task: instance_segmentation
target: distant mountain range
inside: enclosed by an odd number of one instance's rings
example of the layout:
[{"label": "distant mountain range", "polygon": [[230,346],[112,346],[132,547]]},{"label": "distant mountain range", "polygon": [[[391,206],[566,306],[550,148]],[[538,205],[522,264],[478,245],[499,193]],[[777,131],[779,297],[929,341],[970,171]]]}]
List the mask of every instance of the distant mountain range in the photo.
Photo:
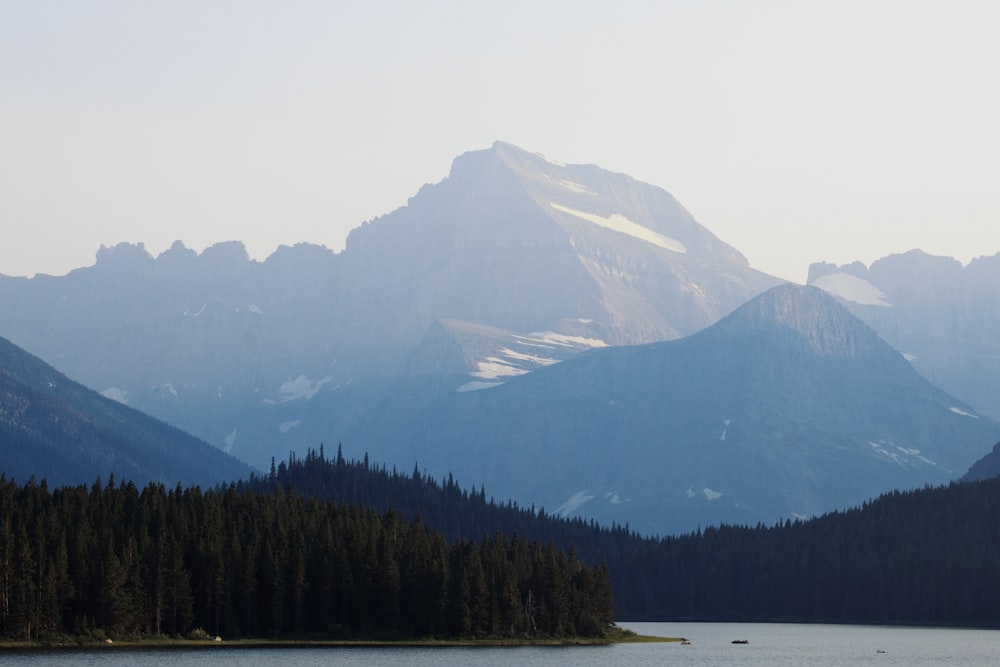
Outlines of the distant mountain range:
[{"label": "distant mountain range", "polygon": [[417,461],[431,470],[451,469],[459,478],[480,481],[496,495],[533,502],[561,515],[585,515],[629,525],[644,532],[679,532],[722,521],[743,523],[770,522],[779,517],[806,517],[860,503],[887,491],[947,482],[963,474],[1000,436],[1000,425],[930,384],[872,330],[819,289],[787,285],[772,289],[703,331],[678,341],[594,350],[484,391],[445,394],[423,401],[415,390],[385,404],[347,440],[376,453],[376,460]]},{"label": "distant mountain range", "polygon": [[96,264],[61,277],[0,278],[1,334],[101,392],[183,428],[256,465],[265,467],[272,456],[340,440],[399,382],[433,375],[441,392],[493,384],[595,347],[673,339],[704,328],[779,280],[752,269],[742,255],[706,230],[666,191],[593,166],[564,165],[502,142],[459,157],[444,181],[423,187],[403,208],[354,229],[340,255],[317,246],[282,247],[264,262],[250,261],[241,243],[218,244],[198,254],[178,243],[155,259],[139,244],[100,249]]},{"label": "distant mountain range", "polygon": [[178,429],[105,397],[72,381],[40,360],[0,338],[0,470],[8,478],[24,484],[33,476],[39,483],[44,479],[52,486],[64,484],[92,484],[98,479],[108,482],[112,474],[120,481],[131,480],[139,484],[159,482],[172,487],[179,482],[209,486],[246,477],[251,471],[250,467]]},{"label": "distant mountain range", "polygon": [[808,282],[842,299],[843,303],[911,361],[916,369],[935,384],[967,401],[978,410],[1000,420],[1000,254],[977,258],[965,266],[953,258],[928,255],[918,249],[902,254],[892,255],[876,261],[869,268],[858,262],[843,266],[821,263],[810,266]]},{"label": "distant mountain range", "polygon": [[[263,262],[251,261],[239,242],[221,243],[198,254],[178,243],[154,259],[141,244],[100,248],[95,265],[58,277],[0,278],[0,334],[113,400],[146,411],[261,469],[294,451],[343,442],[349,450],[407,470],[415,463],[436,477],[455,472],[464,482],[563,515],[600,517],[646,531],[671,532],[713,523],[766,521],[838,509],[888,491],[955,479],[1000,439],[993,374],[999,288],[987,259],[969,266],[958,283],[951,264],[916,253],[865,268],[815,265],[809,279],[827,292],[793,286],[751,268],[742,255],[700,225],[667,191],[590,165],[568,165],[500,142],[456,158],[447,179],[423,187],[404,207],[356,227],[339,255],[314,244],[280,248]],[[961,400],[929,384],[916,371],[939,383]],[[958,294],[960,306],[949,311],[948,296]]]}]

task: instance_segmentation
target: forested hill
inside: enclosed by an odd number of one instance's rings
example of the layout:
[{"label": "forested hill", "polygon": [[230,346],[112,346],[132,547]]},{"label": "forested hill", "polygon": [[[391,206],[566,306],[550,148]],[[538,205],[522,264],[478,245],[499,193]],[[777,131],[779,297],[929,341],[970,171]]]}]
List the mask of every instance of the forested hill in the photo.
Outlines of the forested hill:
[{"label": "forested hill", "polygon": [[367,453],[362,460],[345,458],[339,446],[334,456],[328,456],[322,445],[319,450],[308,450],[304,458],[291,452],[287,462],[272,463],[270,473],[262,477],[253,474],[248,480],[235,483],[237,491],[268,492],[277,485],[301,495],[359,505],[381,511],[392,509],[412,519],[418,517],[450,539],[476,539],[499,532],[547,542],[551,540],[591,552],[603,534],[627,535],[630,531],[625,527],[604,528],[592,520],[570,519],[547,513],[544,508],[525,508],[510,500],[503,502],[487,497],[485,489],[466,489],[452,476],[440,481],[420,470],[417,464],[410,474],[369,461]]},{"label": "forested hill", "polygon": [[807,521],[784,522],[770,527],[709,527],[689,535],[644,539],[623,526],[604,527],[577,519],[568,521],[536,509],[488,501],[484,491],[464,491],[453,478],[439,484],[416,469],[409,476],[361,461],[346,461],[339,450],[334,458],[317,451],[275,467],[270,475],[240,485],[236,488],[265,489],[277,484],[296,493],[357,503],[383,510],[390,507],[449,535],[474,538],[499,532],[545,543],[552,538],[561,549],[573,548],[583,563],[608,563],[618,619],[800,621],[977,625],[1000,627],[1000,531],[1000,479],[888,494],[854,509],[829,514]]},{"label": "forested hill", "polygon": [[549,545],[498,535],[478,540],[448,541],[419,521],[406,522],[397,514],[290,495],[279,487],[267,493],[237,493],[234,487],[213,491],[152,484],[141,490],[128,483],[58,488],[50,492],[44,483],[19,486],[0,477],[0,637],[36,639],[72,634],[93,639],[148,636],[312,638],[429,637],[518,638],[604,636],[614,622],[607,570],[589,566]]},{"label": "forested hill", "polygon": [[858,508],[770,528],[709,528],[695,535],[665,539],[643,556],[647,564],[640,567],[643,575],[658,578],[650,587],[657,596],[657,617],[719,620],[810,621],[1000,627],[1000,478],[884,495]]}]

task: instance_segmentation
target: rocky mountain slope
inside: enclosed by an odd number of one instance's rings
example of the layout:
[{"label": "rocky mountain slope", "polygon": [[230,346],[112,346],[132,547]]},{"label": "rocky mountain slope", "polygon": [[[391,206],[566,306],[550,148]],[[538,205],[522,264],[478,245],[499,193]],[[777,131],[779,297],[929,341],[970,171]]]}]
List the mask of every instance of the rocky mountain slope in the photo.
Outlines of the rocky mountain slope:
[{"label": "rocky mountain slope", "polygon": [[990,452],[974,463],[962,477],[960,481],[980,481],[1000,477],[1000,443],[997,443]]},{"label": "rocky mountain slope", "polygon": [[153,481],[171,486],[179,482],[208,486],[244,478],[251,472],[250,467],[180,430],[102,396],[72,381],[43,362],[4,339],[0,339],[0,470],[7,478],[23,483],[33,476],[38,481],[45,479],[52,486],[62,484],[90,484],[99,478],[107,483],[112,473],[118,481],[131,480],[140,485]]}]

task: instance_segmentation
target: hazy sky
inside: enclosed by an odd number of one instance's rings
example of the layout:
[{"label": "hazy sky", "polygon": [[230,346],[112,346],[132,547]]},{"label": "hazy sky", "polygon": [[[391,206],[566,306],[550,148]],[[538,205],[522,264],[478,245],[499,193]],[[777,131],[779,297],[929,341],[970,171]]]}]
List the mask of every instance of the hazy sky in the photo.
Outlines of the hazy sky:
[{"label": "hazy sky", "polygon": [[423,184],[444,179],[454,156],[504,140],[564,162],[592,163],[661,186],[676,196],[703,225],[744,253],[756,268],[802,283],[811,261],[870,261],[914,248],[965,260],[1000,252],[1000,4],[991,1],[831,0],[545,2],[211,1],[0,0],[0,274],[57,274],[92,264],[99,245],[141,241],[156,256],[177,239],[198,250],[223,240],[243,240],[252,256],[262,260],[280,244],[312,241],[339,251],[350,228],[403,205]]}]

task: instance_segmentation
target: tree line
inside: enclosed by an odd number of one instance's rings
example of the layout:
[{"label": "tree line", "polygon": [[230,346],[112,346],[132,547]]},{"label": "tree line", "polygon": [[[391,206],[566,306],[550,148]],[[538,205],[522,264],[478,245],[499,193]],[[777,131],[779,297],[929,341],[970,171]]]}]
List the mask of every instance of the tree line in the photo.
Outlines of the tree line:
[{"label": "tree line", "polygon": [[770,527],[712,527],[687,536],[667,538],[651,546],[647,558],[658,567],[647,571],[655,600],[647,600],[653,615],[662,618],[707,620],[803,621],[1000,627],[1000,479],[886,494],[857,508],[832,513],[807,521],[786,522]]},{"label": "tree line", "polygon": [[483,531],[517,534],[533,540],[553,540],[560,549],[573,549],[582,561],[608,564],[617,618],[633,620],[712,620],[898,623],[1000,627],[1000,503],[1000,479],[889,493],[858,507],[807,520],[783,521],[772,525],[707,527],[687,535],[651,537],[637,535],[626,526],[604,526],[580,518],[566,519],[508,501],[501,503],[488,499],[484,490],[465,490],[450,476],[440,483],[415,468],[408,474],[356,460],[346,460],[339,448],[334,456],[311,450],[303,459],[292,455],[266,475],[238,484],[238,488],[264,489],[276,484],[296,493],[351,502],[382,509],[391,507],[455,538]]},{"label": "tree line", "polygon": [[707,527],[689,535],[643,538],[623,526],[605,526],[488,499],[483,489],[464,490],[451,476],[439,482],[415,468],[409,474],[318,450],[273,466],[267,474],[208,491],[150,485],[140,491],[130,484],[47,489],[44,483],[20,487],[0,476],[0,627],[4,637],[37,637],[52,633],[189,634],[196,631],[232,637],[470,636],[527,637],[600,634],[613,619],[784,621],[1000,626],[1000,479],[889,493],[860,507],[808,520],[784,521],[773,525]]},{"label": "tree line", "polygon": [[381,511],[289,493],[281,484],[259,492],[235,486],[206,490],[150,484],[140,490],[130,482],[61,487],[50,491],[44,482],[19,485],[0,474],[0,632],[4,638],[36,638],[55,635],[127,637],[145,635],[297,638],[426,637],[508,638],[602,636],[613,623],[613,603],[607,567],[585,565],[574,552],[505,534],[448,541],[418,518],[408,520],[394,510]]}]

